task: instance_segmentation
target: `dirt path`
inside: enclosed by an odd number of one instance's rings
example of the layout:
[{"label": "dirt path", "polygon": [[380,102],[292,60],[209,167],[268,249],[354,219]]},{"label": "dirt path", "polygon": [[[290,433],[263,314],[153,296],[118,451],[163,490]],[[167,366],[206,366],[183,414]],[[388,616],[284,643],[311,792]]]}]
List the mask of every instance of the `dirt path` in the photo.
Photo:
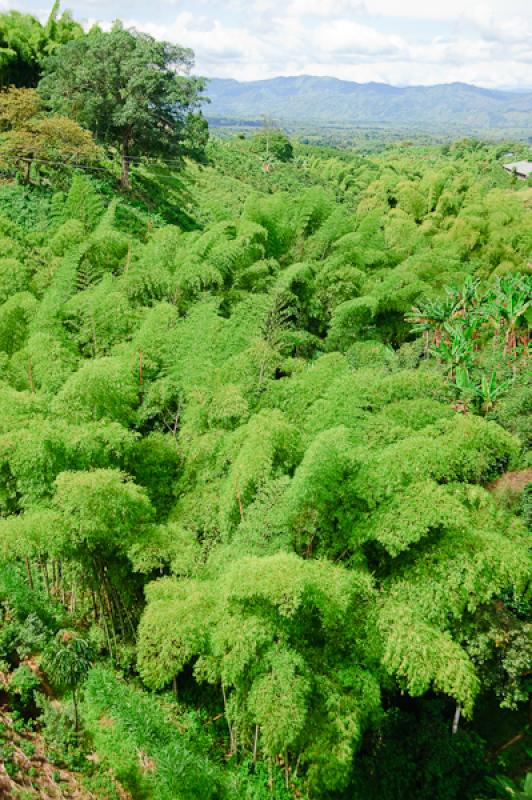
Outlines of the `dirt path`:
[{"label": "dirt path", "polygon": [[61,769],[50,763],[46,757],[44,741],[37,734],[30,732],[19,734],[14,730],[10,716],[0,711],[0,800],[15,800],[20,797],[29,798],[42,798],[48,800],[96,800],[95,796],[84,789],[80,782],[79,777],[67,770]]},{"label": "dirt path", "polygon": [[499,492],[504,492],[508,491],[514,493],[518,493],[524,490],[527,485],[532,482],[532,468],[505,473],[495,480],[488,484],[486,488],[490,491]]}]

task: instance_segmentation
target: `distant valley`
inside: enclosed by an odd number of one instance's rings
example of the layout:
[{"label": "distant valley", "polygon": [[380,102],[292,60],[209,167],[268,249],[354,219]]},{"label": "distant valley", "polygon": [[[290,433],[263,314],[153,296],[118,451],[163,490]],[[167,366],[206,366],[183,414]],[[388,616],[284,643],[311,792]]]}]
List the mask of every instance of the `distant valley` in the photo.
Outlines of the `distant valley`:
[{"label": "distant valley", "polygon": [[429,86],[397,87],[380,83],[358,83],[327,77],[301,76],[297,77],[280,77],[268,80],[241,82],[230,79],[209,79],[206,92],[212,102],[205,109],[206,116],[215,123],[225,120],[236,122],[258,122],[263,115],[271,116],[277,124],[292,124],[385,125],[432,130],[448,127],[454,131],[503,130],[523,130],[532,126],[532,91],[517,92],[486,89],[463,83],[454,83]]}]

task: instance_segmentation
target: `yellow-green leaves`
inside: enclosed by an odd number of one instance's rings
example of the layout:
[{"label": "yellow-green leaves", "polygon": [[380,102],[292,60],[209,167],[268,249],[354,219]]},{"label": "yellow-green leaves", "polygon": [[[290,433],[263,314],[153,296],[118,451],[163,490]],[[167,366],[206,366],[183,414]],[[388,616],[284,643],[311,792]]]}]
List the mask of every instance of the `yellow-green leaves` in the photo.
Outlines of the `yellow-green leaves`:
[{"label": "yellow-green leaves", "polygon": [[305,662],[296,653],[281,647],[273,647],[264,657],[265,672],[253,684],[248,701],[249,711],[262,733],[262,747],[272,756],[296,744],[304,729],[307,715],[308,696],[311,689],[311,681],[300,674]]},{"label": "yellow-green leaves", "polygon": [[439,534],[449,529],[465,531],[471,523],[466,509],[447,487],[439,485],[433,481],[424,481],[410,485],[406,491],[396,494],[389,503],[382,504],[376,512],[369,517],[364,531],[367,538],[374,538],[394,557],[431,534]]},{"label": "yellow-green leaves", "polygon": [[169,579],[164,579],[150,586],[147,593],[148,603],[139,627],[138,661],[140,673],[147,684],[155,688],[161,688],[169,684],[174,676],[178,675],[186,664],[194,658],[208,653],[208,643],[209,631],[213,623],[213,616],[216,600],[212,586],[207,582],[188,580],[177,581]]},{"label": "yellow-green leaves", "polygon": [[85,363],[77,372],[70,376],[52,402],[52,411],[59,416],[73,422],[85,422],[104,419],[126,424],[132,420],[135,407],[138,402],[140,388],[138,375],[136,375],[132,364],[122,359],[107,357],[103,357]]},{"label": "yellow-green leaves", "polygon": [[101,555],[107,551],[126,551],[142,528],[151,521],[153,512],[149,501],[144,490],[133,483],[117,470],[101,469],[87,472],[66,472],[59,475],[56,481],[56,491],[53,502],[54,507],[63,515],[64,524],[71,547],[76,551],[82,553],[87,550]]},{"label": "yellow-green leaves", "polygon": [[364,644],[370,633],[365,611],[373,596],[372,582],[368,575],[323,561],[306,561],[289,552],[268,557],[245,557],[223,566],[214,575],[194,580],[161,579],[148,587],[147,604],[139,630],[138,661],[141,674],[149,686],[164,687],[190,663],[197,679],[221,685],[231,736],[250,746],[257,736],[259,749],[270,757],[289,748],[302,754],[313,749],[317,737],[334,747],[328,763],[316,768],[321,780],[332,788],[343,785],[349,772],[349,763],[364,725],[379,703],[378,687],[365,670],[373,658],[372,647]]},{"label": "yellow-green leaves", "polygon": [[386,605],[379,621],[380,628],[384,643],[383,664],[398,680],[412,696],[420,696],[431,688],[455,698],[468,717],[472,714],[474,701],[480,687],[473,665],[465,651],[455,642],[450,634],[426,623],[423,618],[416,615],[407,604],[401,605],[391,603]]}]

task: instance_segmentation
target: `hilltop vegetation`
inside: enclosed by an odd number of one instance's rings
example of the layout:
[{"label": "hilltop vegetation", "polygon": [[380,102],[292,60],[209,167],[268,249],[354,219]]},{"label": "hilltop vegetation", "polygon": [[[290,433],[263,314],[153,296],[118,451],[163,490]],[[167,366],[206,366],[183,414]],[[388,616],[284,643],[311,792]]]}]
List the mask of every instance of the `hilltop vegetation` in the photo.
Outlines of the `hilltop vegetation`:
[{"label": "hilltop vegetation", "polygon": [[[398,145],[370,155],[297,145],[282,136],[203,142],[201,160],[130,159],[127,191],[115,146],[95,125],[95,160],[56,164],[36,158],[25,173],[4,156],[0,175],[0,655],[4,695],[17,735],[35,726],[51,760],[96,797],[177,800],[293,798],[379,800],[488,800],[520,790],[526,777],[529,622],[530,445],[529,324],[531,316],[532,188],[502,170],[499,149],[466,139],[446,148]],[[21,767],[11,734],[2,737],[4,767],[15,780]],[[0,158],[18,130],[11,120],[0,134]],[[46,106],[37,119],[58,119]]]}]

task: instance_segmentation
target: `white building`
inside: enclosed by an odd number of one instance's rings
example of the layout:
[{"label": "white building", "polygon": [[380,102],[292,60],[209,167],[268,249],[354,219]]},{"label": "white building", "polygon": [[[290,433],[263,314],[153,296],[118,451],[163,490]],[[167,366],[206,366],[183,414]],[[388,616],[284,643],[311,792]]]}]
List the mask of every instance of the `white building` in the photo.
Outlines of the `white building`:
[{"label": "white building", "polygon": [[523,161],[514,162],[512,163],[504,164],[504,169],[511,173],[515,172],[518,177],[524,179],[528,178],[528,176],[532,174],[532,161],[523,160]]}]

